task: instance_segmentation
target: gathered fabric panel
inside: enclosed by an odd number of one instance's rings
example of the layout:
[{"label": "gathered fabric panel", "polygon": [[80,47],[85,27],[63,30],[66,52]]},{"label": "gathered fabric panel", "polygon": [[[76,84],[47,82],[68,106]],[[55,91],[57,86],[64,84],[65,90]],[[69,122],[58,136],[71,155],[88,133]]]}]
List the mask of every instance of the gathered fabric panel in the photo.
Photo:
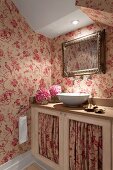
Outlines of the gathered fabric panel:
[{"label": "gathered fabric panel", "polygon": [[52,161],[53,161],[58,164],[59,162],[59,117],[53,115],[49,115],[44,113],[39,113],[38,122],[38,134],[39,150],[39,154],[51,160]]},{"label": "gathered fabric panel", "polygon": [[100,170],[104,169],[102,167],[103,162],[102,153],[103,148],[102,139],[102,127],[97,125],[90,124],[73,120],[69,120],[69,170]]}]

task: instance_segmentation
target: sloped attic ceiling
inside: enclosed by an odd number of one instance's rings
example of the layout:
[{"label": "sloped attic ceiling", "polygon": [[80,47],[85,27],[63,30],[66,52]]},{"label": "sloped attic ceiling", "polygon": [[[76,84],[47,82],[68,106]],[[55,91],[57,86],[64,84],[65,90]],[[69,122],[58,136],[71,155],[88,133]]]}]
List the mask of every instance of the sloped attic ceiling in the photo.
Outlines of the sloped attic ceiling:
[{"label": "sloped attic ceiling", "polygon": [[91,0],[93,1],[89,0],[76,0],[76,5],[77,5],[82,8],[79,8],[94,21],[97,22],[113,27],[113,0],[107,0],[109,1],[103,0],[97,0],[99,1]]}]

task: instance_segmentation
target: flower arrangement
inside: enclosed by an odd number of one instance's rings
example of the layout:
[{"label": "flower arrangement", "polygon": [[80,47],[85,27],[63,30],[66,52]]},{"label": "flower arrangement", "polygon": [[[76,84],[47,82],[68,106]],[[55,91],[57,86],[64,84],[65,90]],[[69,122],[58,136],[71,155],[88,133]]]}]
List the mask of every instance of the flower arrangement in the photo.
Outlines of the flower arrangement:
[{"label": "flower arrangement", "polygon": [[49,101],[54,102],[59,102],[58,97],[57,99],[57,94],[60,93],[61,93],[61,86],[57,85],[52,85],[49,90],[45,89],[42,88],[42,89],[37,90],[35,97],[35,99],[36,103],[41,104],[47,104]]},{"label": "flower arrangement", "polygon": [[39,89],[41,90],[37,90],[35,97],[36,102],[40,104],[47,104],[48,102],[51,98],[51,96],[49,90],[45,89]]},{"label": "flower arrangement", "polygon": [[59,93],[61,93],[61,86],[57,85],[52,85],[49,90],[51,95],[51,97],[53,97],[57,95]]},{"label": "flower arrangement", "polygon": [[61,86],[57,85],[52,85],[49,90],[51,95],[51,102],[55,102],[55,103],[59,102],[59,100],[57,96],[58,93],[61,93],[62,89],[61,91]]}]

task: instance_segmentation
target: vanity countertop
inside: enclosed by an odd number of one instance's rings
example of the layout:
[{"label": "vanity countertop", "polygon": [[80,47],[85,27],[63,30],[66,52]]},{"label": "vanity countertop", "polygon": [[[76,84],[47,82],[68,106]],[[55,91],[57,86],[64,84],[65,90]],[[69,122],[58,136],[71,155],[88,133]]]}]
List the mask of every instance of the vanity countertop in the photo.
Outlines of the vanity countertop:
[{"label": "vanity countertop", "polygon": [[50,103],[46,105],[32,104],[31,103],[31,107],[36,107],[46,109],[54,110],[68,113],[77,114],[81,115],[88,116],[96,117],[106,119],[113,119],[113,107],[108,107],[100,106],[98,107],[106,110],[104,111],[106,112],[102,113],[89,112],[85,111],[81,106],[81,108],[73,107],[74,108],[64,106],[62,103]]}]

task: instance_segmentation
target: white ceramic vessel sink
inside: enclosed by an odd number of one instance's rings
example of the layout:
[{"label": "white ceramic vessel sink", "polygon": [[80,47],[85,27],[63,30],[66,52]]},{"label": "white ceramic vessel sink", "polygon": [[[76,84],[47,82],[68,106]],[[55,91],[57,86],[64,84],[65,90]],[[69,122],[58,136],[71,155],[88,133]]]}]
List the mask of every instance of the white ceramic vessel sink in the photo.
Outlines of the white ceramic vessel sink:
[{"label": "white ceramic vessel sink", "polygon": [[58,97],[61,102],[63,102],[63,104],[67,106],[71,106],[72,107],[81,105],[87,101],[89,97],[89,94],[83,93],[61,93],[57,94]]}]

